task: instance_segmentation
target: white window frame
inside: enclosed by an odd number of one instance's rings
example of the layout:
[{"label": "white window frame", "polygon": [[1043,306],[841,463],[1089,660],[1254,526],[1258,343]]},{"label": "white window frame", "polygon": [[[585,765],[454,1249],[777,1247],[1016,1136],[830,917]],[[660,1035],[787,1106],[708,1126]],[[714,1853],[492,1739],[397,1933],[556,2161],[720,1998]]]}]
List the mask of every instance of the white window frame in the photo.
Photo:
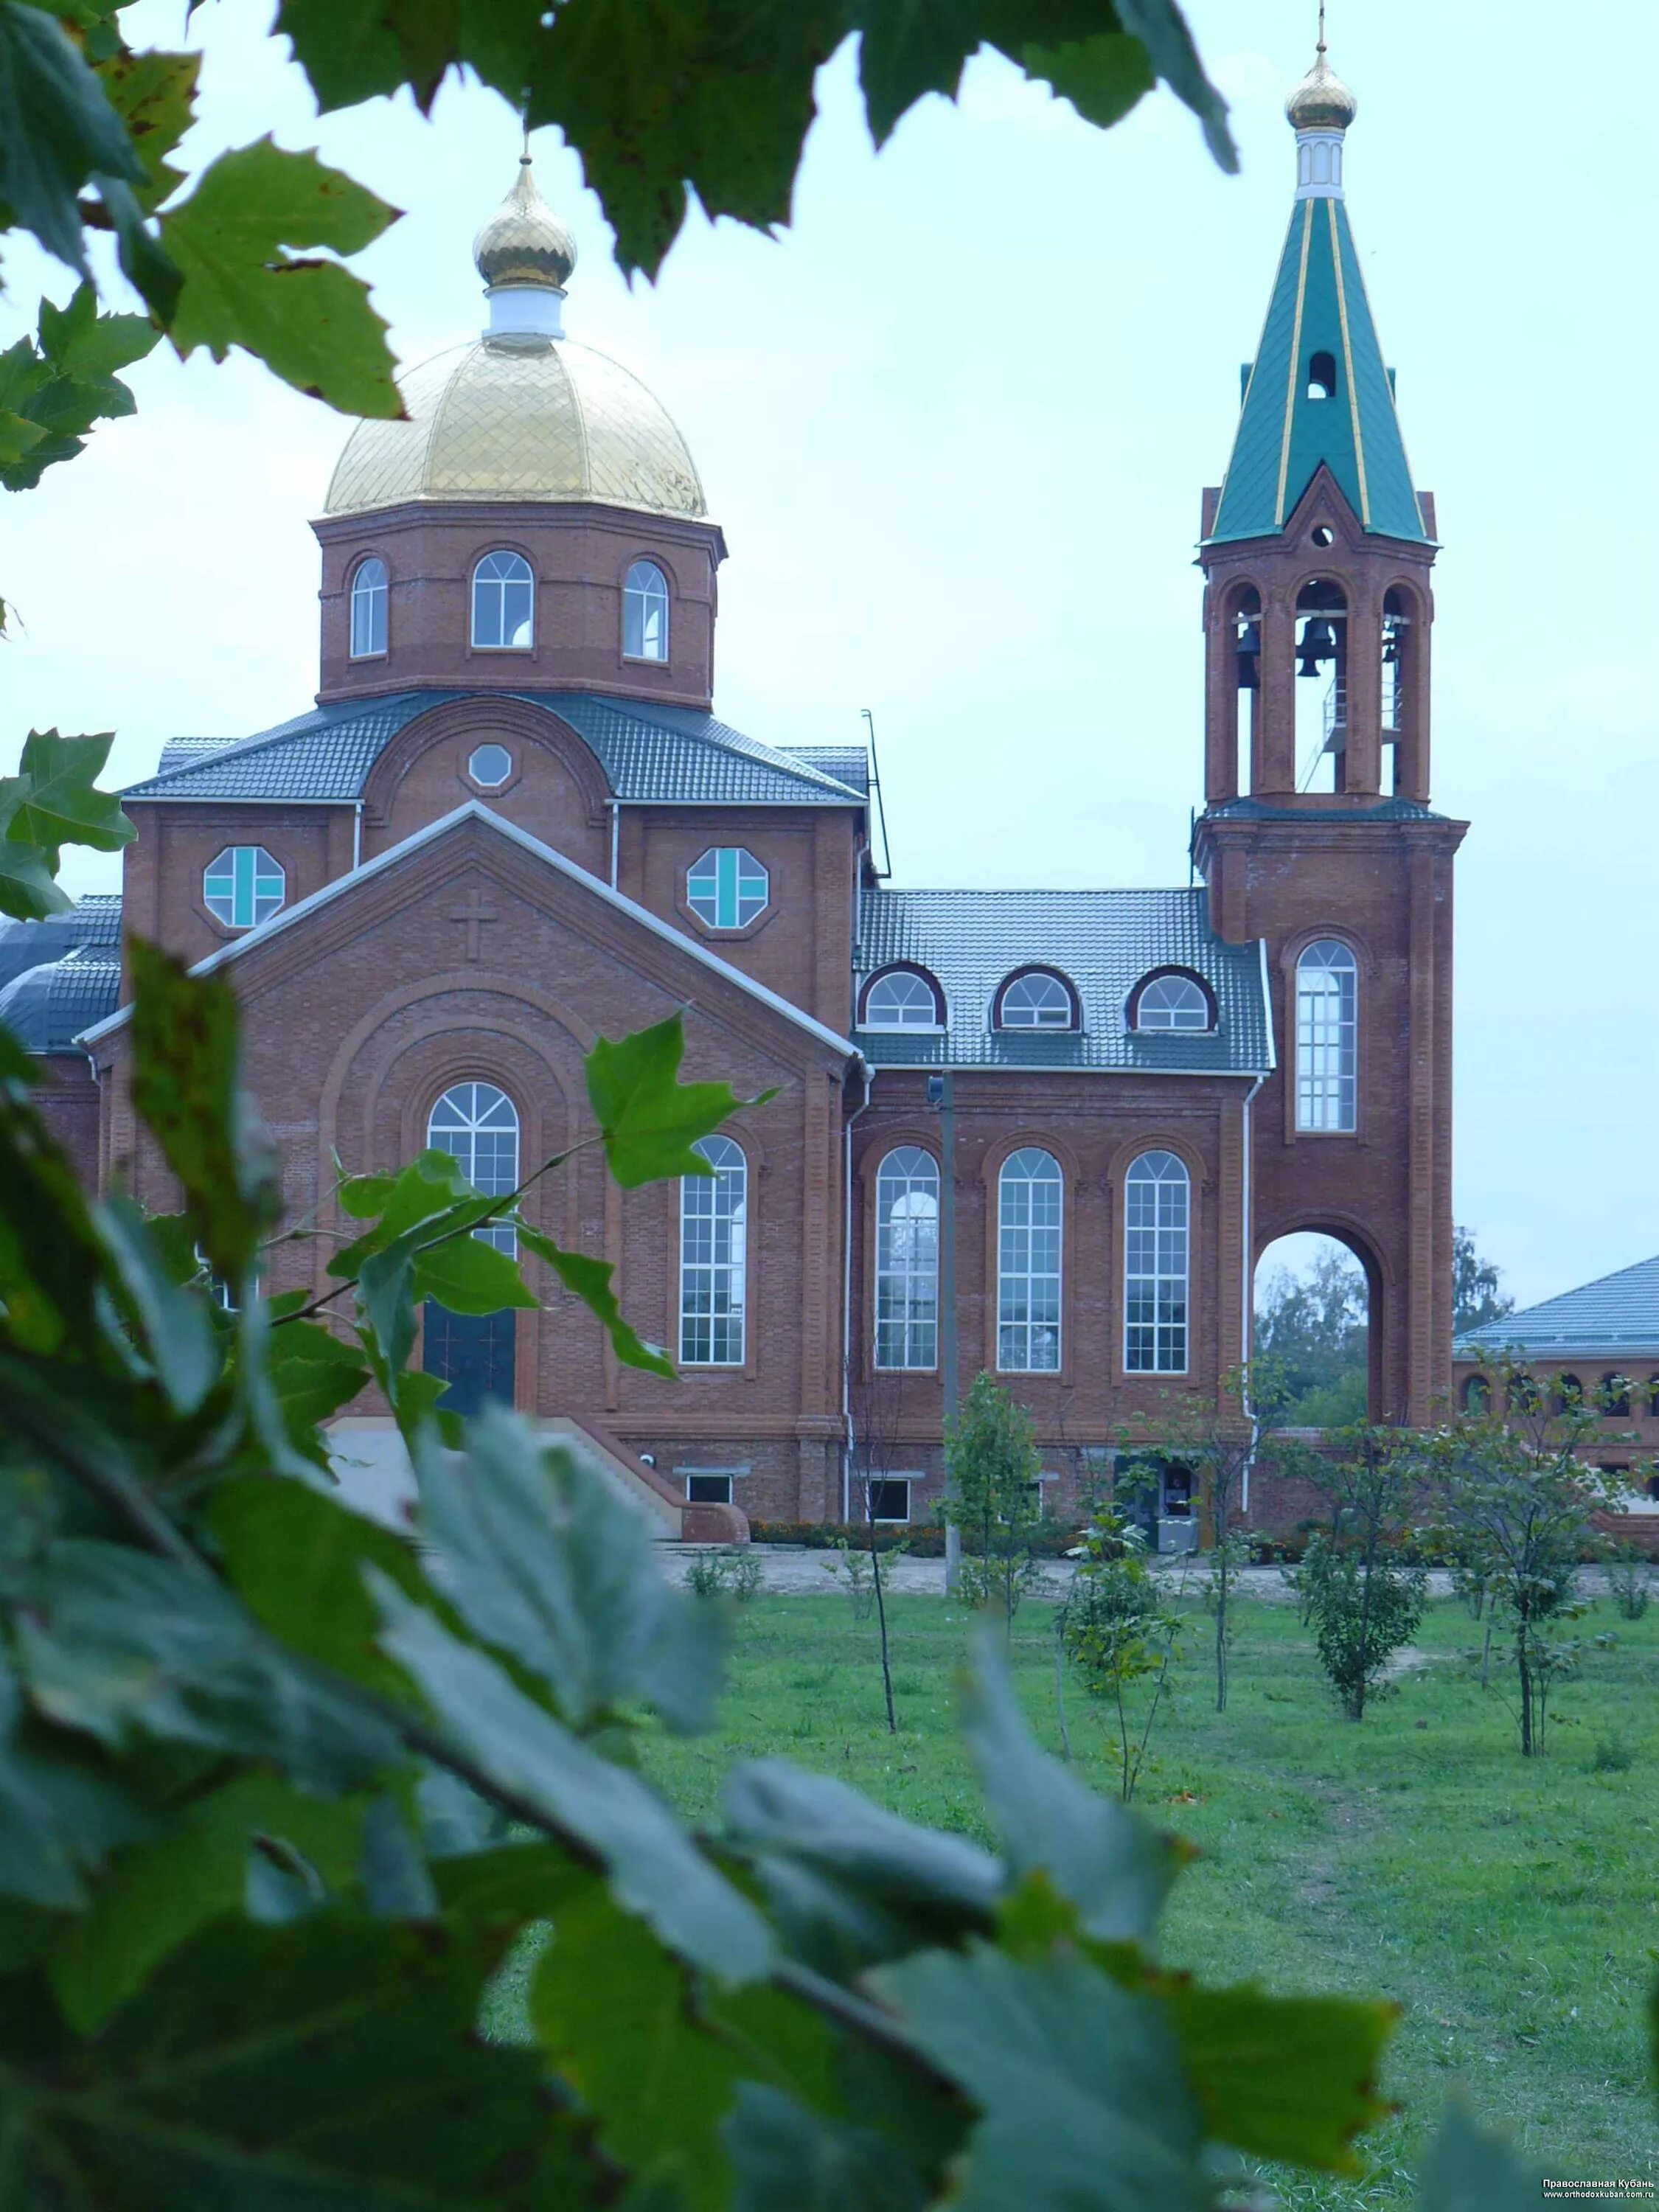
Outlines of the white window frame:
[{"label": "white window frame", "polygon": [[689,1367],[733,1369],[744,1365],[747,1339],[746,1280],[749,1165],[742,1148],[728,1137],[718,1134],[698,1140],[691,1148],[715,1170],[708,1176],[685,1176],[681,1181],[678,1325],[679,1364]]},{"label": "white window frame", "polygon": [[1352,948],[1337,938],[1322,938],[1310,944],[1298,954],[1295,972],[1295,1126],[1299,1133],[1353,1133],[1357,1128],[1358,1054],[1358,962]]},{"label": "white window frame", "polygon": [[[228,928],[243,931],[255,928],[280,911],[286,902],[286,869],[268,850],[261,845],[234,845],[222,848],[203,871],[203,902],[209,913]],[[209,888],[215,878],[228,876],[228,889],[218,890]]]},{"label": "white window frame", "polygon": [[353,659],[383,657],[387,650],[389,574],[386,562],[380,556],[370,555],[359,561],[352,574],[349,601],[349,657]]},{"label": "white window frame", "polygon": [[[498,740],[485,740],[476,745],[469,755],[467,762],[467,775],[481,789],[499,790],[512,779],[515,764],[513,754],[509,748]],[[480,757],[488,753],[499,753],[505,764],[499,776],[489,778],[480,773],[477,765]]]},{"label": "white window frame", "polygon": [[770,902],[769,871],[746,847],[717,847],[706,848],[686,871],[686,902],[692,913],[709,928],[738,929],[749,927],[764,913]]},{"label": "white window frame", "polygon": [[[520,1180],[520,1121],[515,1103],[501,1087],[482,1079],[468,1079],[448,1085],[434,1103],[428,1118],[427,1147],[447,1153],[457,1161],[463,1175],[483,1196],[501,1198],[516,1188]],[[516,1230],[509,1224],[492,1221],[473,1231],[473,1236],[511,1256],[517,1255]]]},{"label": "white window frame", "polygon": [[[1159,1034],[1200,1034],[1212,1032],[1216,1024],[1209,999],[1202,985],[1194,977],[1178,971],[1152,975],[1139,987],[1135,1000],[1135,1030]],[[1178,1012],[1197,1012],[1197,1020],[1176,1018]]]},{"label": "white window frame", "polygon": [[[878,1371],[933,1371],[939,1365],[939,1291],[940,1177],[937,1161],[920,1146],[895,1146],[881,1160],[877,1173],[874,1361]],[[920,1200],[919,1209],[899,1218],[896,1208]],[[931,1221],[924,1202],[932,1196]]]},{"label": "white window frame", "polygon": [[[513,549],[496,548],[483,555],[473,568],[471,587],[470,642],[474,649],[486,651],[530,651],[535,644],[535,574],[526,557]],[[526,615],[509,635],[508,616],[509,592],[523,589],[526,593]],[[492,611],[493,623],[480,620],[484,610]],[[483,634],[493,627],[495,635]]]},{"label": "white window frame", "polygon": [[[879,972],[866,985],[860,1027],[886,1031],[939,1032],[944,1026],[939,1018],[939,996],[936,987],[927,976],[914,969],[896,967]],[[920,997],[909,996],[894,1018],[883,1018],[877,1008],[878,995],[885,987],[895,988],[908,985]],[[910,1009],[925,1004],[926,1018],[912,1018]]]},{"label": "white window frame", "polygon": [[[1079,1027],[1075,994],[1066,981],[1055,970],[1036,968],[1016,974],[1001,985],[995,1005],[999,1029],[1028,1030],[1036,1033],[1074,1032]],[[1033,992],[1040,985],[1051,986],[1059,994],[1061,1006],[1057,1009],[1052,997],[1039,1004],[1035,999],[1018,1001],[1012,1019],[1010,1010],[1015,992]]]},{"label": "white window frame", "polygon": [[632,562],[627,572],[623,590],[623,656],[624,659],[661,665],[670,658],[670,594],[666,574],[654,561],[643,557]]},{"label": "white window frame", "polygon": [[[997,1368],[999,1372],[1058,1373],[1063,1364],[1064,1241],[1065,1183],[1059,1161],[1042,1146],[1018,1147],[1002,1162],[998,1172]],[[1052,1358],[1037,1358],[1045,1334],[1052,1340]],[[1044,1217],[1052,1205],[1052,1218],[1038,1218],[1037,1191],[1042,1191]]]},{"label": "white window frame", "polygon": [[[867,1474],[859,1480],[866,1501],[863,1517],[877,1527],[894,1527],[912,1525],[915,1504],[914,1491],[916,1485],[925,1480],[925,1477],[917,1474]],[[905,1492],[905,1510],[902,1516],[874,1514],[873,1500],[869,1494],[877,1486],[884,1484],[902,1486]]]},{"label": "white window frame", "polygon": [[[729,1505],[735,1503],[734,1483],[737,1474],[746,1473],[747,1469],[692,1468],[676,1468],[676,1473],[683,1478],[685,1502],[689,1504],[722,1504]],[[693,1496],[692,1486],[693,1483],[725,1483],[725,1496],[718,1498],[697,1498]]]},{"label": "white window frame", "polygon": [[1177,1154],[1155,1146],[1132,1161],[1124,1179],[1124,1370],[1129,1375],[1185,1373],[1189,1369],[1191,1351],[1190,1291],[1192,1201],[1190,1173]]}]

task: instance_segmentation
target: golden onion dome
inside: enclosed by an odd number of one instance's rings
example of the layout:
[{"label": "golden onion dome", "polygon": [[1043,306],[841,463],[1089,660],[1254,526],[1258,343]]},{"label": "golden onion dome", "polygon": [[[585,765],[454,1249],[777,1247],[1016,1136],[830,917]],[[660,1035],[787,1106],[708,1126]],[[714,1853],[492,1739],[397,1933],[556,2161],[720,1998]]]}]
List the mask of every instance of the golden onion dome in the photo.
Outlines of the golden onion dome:
[{"label": "golden onion dome", "polygon": [[521,156],[519,178],[497,213],[477,234],[473,246],[474,261],[487,286],[512,285],[548,286],[562,289],[567,283],[577,260],[575,244],[568,230],[542,198],[534,184],[528,151]]},{"label": "golden onion dome", "polygon": [[1352,92],[1329,67],[1326,59],[1326,49],[1322,38],[1317,46],[1315,64],[1288,99],[1285,106],[1286,117],[1296,131],[1345,131],[1354,121],[1358,104]]}]

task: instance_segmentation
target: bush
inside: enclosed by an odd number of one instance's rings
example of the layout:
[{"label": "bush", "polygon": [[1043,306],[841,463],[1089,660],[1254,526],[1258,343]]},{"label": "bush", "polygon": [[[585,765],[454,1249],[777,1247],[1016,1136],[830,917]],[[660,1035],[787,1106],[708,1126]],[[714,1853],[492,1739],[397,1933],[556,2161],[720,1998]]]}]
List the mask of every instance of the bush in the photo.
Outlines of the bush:
[{"label": "bush", "polygon": [[1590,1763],[1591,1771],[1599,1773],[1625,1772],[1633,1765],[1635,1759],[1634,1749],[1626,1737],[1617,1732],[1608,1732],[1596,1737],[1594,1741]]},{"label": "bush", "polygon": [[1626,1541],[1614,1547],[1606,1563],[1607,1581],[1619,1613],[1627,1621],[1641,1620],[1648,1607],[1651,1595],[1650,1571],[1646,1556],[1632,1543]]},{"label": "bush", "polygon": [[[750,1545],[784,1545],[811,1550],[836,1551],[844,1543],[867,1553],[870,1547],[871,1529],[860,1522],[798,1522],[763,1521],[750,1521]],[[875,1533],[876,1547],[884,1553],[906,1550],[912,1558],[943,1559],[945,1548],[945,1531],[940,1524],[926,1522],[878,1528]],[[1030,1534],[1030,1548],[1036,1558],[1057,1560],[1068,1555],[1079,1543],[1079,1529],[1068,1520],[1057,1519],[1042,1522]],[[977,1558],[980,1549],[972,1532],[963,1531],[963,1555]]]},{"label": "bush", "polygon": [[1386,1674],[1392,1655],[1409,1643],[1422,1618],[1426,1592],[1426,1572],[1388,1553],[1368,1561],[1332,1550],[1316,1580],[1302,1592],[1313,1624],[1321,1662],[1348,1718],[1362,1720],[1367,1704],[1395,1687]]},{"label": "bush", "polygon": [[761,1591],[763,1571],[761,1559],[748,1550],[701,1551],[688,1566],[684,1587],[699,1597],[714,1599],[729,1597],[742,1604],[752,1601]]}]

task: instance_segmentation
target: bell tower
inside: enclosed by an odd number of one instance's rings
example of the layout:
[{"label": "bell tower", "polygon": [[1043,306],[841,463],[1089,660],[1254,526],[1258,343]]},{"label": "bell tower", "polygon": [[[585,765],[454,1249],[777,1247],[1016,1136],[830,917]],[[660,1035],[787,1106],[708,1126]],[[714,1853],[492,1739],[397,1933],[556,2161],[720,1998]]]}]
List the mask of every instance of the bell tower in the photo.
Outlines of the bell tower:
[{"label": "bell tower", "polygon": [[1204,495],[1199,562],[1205,576],[1206,803],[1194,840],[1216,931],[1230,942],[1261,941],[1273,996],[1278,1064],[1252,1106],[1254,1251],[1295,1231],[1321,1231],[1341,1239],[1362,1262],[1370,1290],[1371,1418],[1424,1423],[1449,1394],[1451,1317],[1451,940],[1453,857],[1467,826],[1433,813],[1430,800],[1431,568],[1438,549],[1432,495],[1416,491],[1344,201],[1344,151],[1358,103],[1328,64],[1322,25],[1315,65],[1286,104],[1297,148],[1295,202],[1256,356],[1243,372],[1241,414],[1224,483]]}]

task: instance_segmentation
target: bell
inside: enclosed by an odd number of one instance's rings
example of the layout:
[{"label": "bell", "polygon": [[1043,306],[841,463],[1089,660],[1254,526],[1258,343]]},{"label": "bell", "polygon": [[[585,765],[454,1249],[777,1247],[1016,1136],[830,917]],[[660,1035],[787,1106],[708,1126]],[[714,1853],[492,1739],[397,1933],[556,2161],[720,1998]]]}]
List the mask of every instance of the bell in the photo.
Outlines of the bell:
[{"label": "bell", "polygon": [[1388,665],[1396,664],[1399,659],[1399,644],[1397,635],[1390,629],[1385,633],[1382,649],[1382,661]]},{"label": "bell", "polygon": [[1260,687],[1259,666],[1261,646],[1260,626],[1250,621],[1243,626],[1238,638],[1237,659],[1238,688],[1255,690]]},{"label": "bell", "polygon": [[1330,623],[1321,615],[1308,619],[1304,628],[1300,650],[1301,657],[1297,672],[1299,677],[1316,677],[1322,662],[1334,657],[1335,647],[1334,635]]}]

